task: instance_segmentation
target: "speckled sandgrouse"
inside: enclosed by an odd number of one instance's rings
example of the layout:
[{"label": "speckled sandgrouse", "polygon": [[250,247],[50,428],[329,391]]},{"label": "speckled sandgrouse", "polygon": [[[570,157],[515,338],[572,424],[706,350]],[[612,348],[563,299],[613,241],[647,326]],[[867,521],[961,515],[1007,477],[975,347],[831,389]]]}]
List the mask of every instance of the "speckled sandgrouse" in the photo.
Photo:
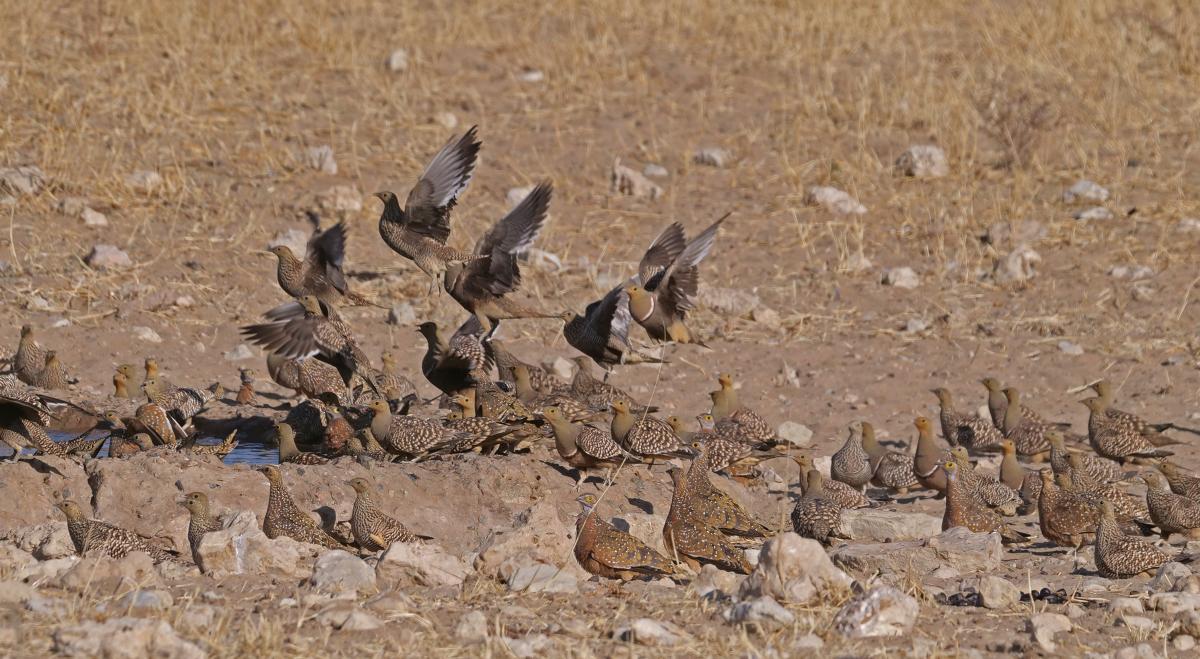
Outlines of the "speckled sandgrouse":
[{"label": "speckled sandgrouse", "polygon": [[1000,443],[1004,438],[1003,434],[991,421],[972,414],[959,413],[955,408],[952,392],[945,388],[940,387],[932,390],[939,402],[940,408],[939,418],[944,439],[952,446],[961,445],[973,452],[993,452],[1000,450]]},{"label": "speckled sandgrouse", "polygon": [[51,413],[48,403],[49,399],[29,389],[16,378],[12,376],[0,376],[0,442],[6,444],[14,451],[10,459],[15,461],[24,447],[31,446],[44,454],[60,457],[68,457],[65,449],[52,440],[45,427],[51,423]]},{"label": "speckled sandgrouse", "polygon": [[599,516],[595,509],[597,498],[591,494],[584,494],[577,499],[583,508],[576,521],[577,537],[573,552],[581,567],[590,573],[601,577],[626,581],[634,579],[677,575],[681,570],[667,558],[637,538],[616,528]]},{"label": "speckled sandgrouse", "polygon": [[690,448],[684,446],[672,429],[666,422],[648,415],[637,416],[631,412],[627,401],[617,399],[611,405],[613,416],[610,426],[612,437],[625,451],[652,463],[656,458],[679,457],[692,454]]},{"label": "speckled sandgrouse", "polygon": [[1173,451],[1155,446],[1143,435],[1130,426],[1106,415],[1107,408],[1103,400],[1097,397],[1085,399],[1082,403],[1089,409],[1088,434],[1089,442],[1096,453],[1104,457],[1121,463],[1134,458],[1157,458],[1173,455]]},{"label": "speckled sandgrouse", "polygon": [[1049,445],[1045,438],[1045,433],[1052,427],[1035,415],[1024,414],[1025,409],[1021,402],[1019,390],[1011,386],[1003,390],[1007,402],[1002,428],[1005,438],[1012,440],[1019,455],[1026,456],[1037,463],[1045,460],[1049,450]]},{"label": "speckled sandgrouse", "polygon": [[37,342],[31,325],[26,324],[21,327],[18,347],[11,360],[13,373],[19,379],[27,384],[31,384],[27,378],[41,370],[45,362],[45,351]]},{"label": "speckled sandgrouse", "polygon": [[346,482],[357,493],[351,515],[351,528],[354,539],[360,548],[370,551],[382,551],[388,549],[393,542],[414,542],[420,537],[410,532],[403,524],[379,510],[373,500],[371,492],[373,486],[366,479],[359,477]]},{"label": "speckled sandgrouse", "polygon": [[863,448],[862,441],[862,429],[860,424],[852,424],[849,431],[848,436],[842,447],[832,456],[830,470],[832,478],[862,491],[873,475],[870,457]]},{"label": "speckled sandgrouse", "polygon": [[626,456],[609,432],[586,424],[571,421],[564,416],[559,408],[552,406],[542,408],[541,415],[551,427],[555,438],[556,450],[564,462],[581,473],[576,485],[582,480],[582,472],[594,469],[610,470],[627,460],[636,462],[640,460]]},{"label": "speckled sandgrouse", "polygon": [[[852,509],[878,506],[877,503],[858,490],[844,483],[834,480],[826,480],[822,478],[824,497],[844,509]],[[812,459],[808,454],[791,456],[799,468],[799,484],[802,494],[807,493],[810,481],[807,472],[815,470]]]},{"label": "speckled sandgrouse", "polygon": [[305,258],[299,259],[286,244],[272,247],[268,250],[278,258],[277,280],[283,291],[293,298],[311,295],[328,304],[352,306],[371,304],[366,298],[350,290],[344,274],[345,247],[348,229],[343,221],[324,231],[317,227],[307,242]]},{"label": "speckled sandgrouse", "polygon": [[344,383],[349,387],[353,376],[358,376],[378,394],[379,390],[374,380],[374,371],[369,358],[360,347],[350,326],[331,311],[331,307],[319,301],[315,296],[307,295],[295,302],[282,305],[266,313],[267,322],[241,327],[241,333],[250,341],[284,357],[295,359],[313,357],[328,363],[338,369]]},{"label": "speckled sandgrouse", "polygon": [[[1099,481],[1110,482],[1121,480],[1123,476],[1121,467],[1117,462],[1089,453],[1080,453],[1079,456],[1089,476]],[[1051,447],[1050,456],[1050,462],[1056,473],[1066,470],[1070,453],[1066,446],[1064,437],[1058,431],[1050,431],[1045,435]]]},{"label": "speckled sandgrouse", "polygon": [[1097,522],[1094,530],[1095,540],[1095,561],[1098,573],[1105,578],[1117,579],[1152,573],[1171,559],[1166,553],[1143,539],[1126,535],[1117,520],[1111,502],[1105,500],[1100,503]]},{"label": "speckled sandgrouse", "polygon": [[1146,502],[1150,517],[1164,540],[1168,540],[1171,534],[1182,534],[1193,540],[1200,539],[1200,503],[1184,496],[1173,493],[1165,477],[1157,471],[1147,471],[1142,477],[1147,486]]},{"label": "speckled sandgrouse", "polygon": [[202,539],[208,533],[220,530],[222,526],[218,518],[212,513],[207,495],[201,492],[190,492],[184,496],[183,504],[189,513],[189,522],[187,535],[190,549],[192,553],[193,560],[198,566],[200,563],[198,550]]},{"label": "speckled sandgrouse", "polygon": [[806,475],[807,486],[803,495],[796,504],[791,514],[792,529],[799,535],[816,540],[827,545],[834,539],[850,537],[842,527],[842,507],[828,498],[824,491],[824,479],[817,470],[809,470]]},{"label": "speckled sandgrouse", "polygon": [[1144,435],[1152,444],[1159,446],[1182,443],[1161,433],[1176,427],[1174,423],[1150,423],[1135,414],[1117,409],[1112,406],[1114,399],[1114,394],[1111,383],[1102,379],[1092,384],[1091,387],[1104,404],[1105,414],[1111,419]]},{"label": "speckled sandgrouse", "polygon": [[1097,525],[1098,512],[1094,500],[1084,495],[1065,491],[1056,484],[1051,469],[1044,469],[1040,473],[1042,487],[1038,503],[1039,526],[1044,537],[1059,546],[1078,548],[1083,545],[1094,542]]},{"label": "speckled sandgrouse", "polygon": [[976,470],[965,448],[960,445],[949,450],[952,459],[958,466],[958,476],[965,491],[973,495],[984,505],[1006,516],[1015,515],[1021,503],[1019,493],[998,480]]},{"label": "speckled sandgrouse", "polygon": [[719,389],[710,393],[712,404],[710,412],[719,427],[724,424],[732,424],[737,430],[736,437],[741,441],[762,448],[768,448],[776,445],[778,441],[776,430],[760,415],[739,402],[732,375],[724,372],[718,376]]},{"label": "speckled sandgrouse", "polygon": [[294,430],[286,423],[276,424],[274,429],[278,445],[278,459],[281,464],[286,463],[308,465],[319,465],[329,463],[329,459],[316,453],[305,451],[300,451],[296,446]]},{"label": "speckled sandgrouse", "polygon": [[452,137],[431,160],[408,195],[403,209],[396,194],[387,191],[374,194],[384,203],[379,222],[379,232],[385,243],[396,253],[414,262],[431,280],[429,293],[436,291],[441,278],[449,263],[472,260],[471,255],[446,245],[451,232],[450,211],[471,180],[481,144],[477,137],[477,127],[472,127],[460,137]]},{"label": "speckled sandgrouse", "polygon": [[1005,544],[1019,544],[1029,541],[1027,536],[1009,527],[1002,517],[981,502],[962,481],[960,468],[955,461],[947,461],[940,466],[946,475],[947,487],[942,527],[943,531],[955,527],[965,527],[976,533],[999,533]]},{"label": "speckled sandgrouse", "polygon": [[674,483],[671,506],[668,512],[663,531],[664,545],[669,555],[686,563],[695,570],[699,570],[702,564],[711,563],[721,569],[746,574],[751,571],[751,567],[743,552],[732,544],[720,531],[702,523],[694,508],[696,500],[688,490],[689,483],[682,469],[673,466],[669,471]]},{"label": "speckled sandgrouse", "polygon": [[259,469],[266,477],[270,485],[268,503],[263,519],[263,532],[272,539],[282,536],[286,536],[298,541],[336,549],[345,548],[342,544],[320,528],[312,517],[299,509],[283,484],[282,475],[279,466],[267,465]]},{"label": "speckled sandgrouse", "polygon": [[464,325],[447,340],[443,339],[436,322],[424,322],[416,328],[426,340],[427,346],[421,365],[422,373],[431,384],[449,396],[477,385],[477,374],[485,372],[491,367],[486,352],[478,337]]},{"label": "speckled sandgrouse", "polygon": [[1186,474],[1179,466],[1169,462],[1164,461],[1155,466],[1166,477],[1172,492],[1189,498],[1196,501],[1200,501],[1200,478]]},{"label": "speckled sandgrouse", "polygon": [[60,500],[57,506],[67,519],[68,531],[77,553],[81,555],[100,553],[119,560],[132,552],[143,552],[149,555],[155,563],[166,561],[178,561],[177,556],[163,548],[157,546],[133,532],[102,521],[91,519],[85,516],[77,504],[69,500]]},{"label": "speckled sandgrouse", "polygon": [[888,450],[878,443],[873,425],[863,420],[861,424],[862,434],[862,445],[870,459],[872,474],[870,483],[893,492],[900,496],[907,494],[908,490],[920,485],[914,471],[914,455]]}]

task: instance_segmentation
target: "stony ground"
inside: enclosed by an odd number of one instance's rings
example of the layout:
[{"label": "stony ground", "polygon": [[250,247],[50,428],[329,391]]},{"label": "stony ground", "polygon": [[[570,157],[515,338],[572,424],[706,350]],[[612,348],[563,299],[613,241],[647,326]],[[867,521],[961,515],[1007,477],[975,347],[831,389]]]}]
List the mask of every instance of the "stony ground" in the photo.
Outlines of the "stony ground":
[{"label": "stony ground", "polygon": [[[1200,167],[1195,118],[1200,12],[1190,4],[1155,0],[1133,9],[1110,3],[926,2],[918,13],[894,3],[726,6],[715,3],[537,3],[211,2],[191,9],[156,0],[40,8],[0,0],[0,302],[0,342],[8,353],[22,323],[31,323],[82,380],[70,397],[104,407],[113,365],[157,355],[173,382],[236,384],[238,366],[263,367],[260,352],[242,349],[236,328],[281,301],[266,244],[307,227],[306,211],[349,222],[351,284],[389,309],[352,310],[350,320],[372,355],[389,346],[414,370],[421,350],[413,326],[424,319],[457,324],[463,316],[450,299],[424,296],[426,281],[377,239],[375,190],[404,191],[448,135],[479,123],[485,147],[477,175],[457,212],[452,243],[465,246],[508,207],[510,190],[554,179],[553,217],[537,246],[553,256],[532,262],[523,288],[531,300],[555,308],[579,308],[630,273],[643,247],[670,220],[695,230],[733,212],[702,272],[705,286],[693,323],[713,350],[679,348],[667,368],[633,365],[613,377],[638,395],[688,419],[704,410],[718,371],[736,374],[743,400],[777,423],[792,421],[812,429],[811,452],[831,454],[851,420],[870,419],[888,440],[910,440],[913,416],[934,412],[933,386],[949,386],[965,408],[981,404],[985,374],[1016,384],[1042,414],[1084,425],[1086,414],[1072,390],[1102,376],[1115,381],[1122,408],[1193,425],[1200,384],[1196,350]],[[100,639],[149,643],[194,656],[379,654],[417,647],[438,654],[793,654],[819,639],[838,654],[1105,653],[1144,643],[1143,653],[1174,656],[1193,601],[1182,595],[1146,597],[1147,579],[1107,583],[1046,545],[996,555],[961,538],[891,545],[901,556],[887,565],[860,561],[853,549],[889,556],[864,538],[830,553],[862,585],[890,584],[920,603],[915,632],[897,639],[847,639],[832,621],[850,594],[835,588],[804,604],[773,593],[788,613],[754,626],[725,620],[741,587],[716,574],[717,596],[696,585],[594,583],[583,580],[566,552],[575,512],[573,485],[543,446],[530,456],[377,467],[395,514],[435,538],[436,560],[462,567],[462,584],[441,584],[398,557],[350,599],[331,601],[308,583],[315,558],[296,548],[269,548],[295,560],[244,574],[211,575],[69,559],[49,493],[66,488],[97,515],[179,546],[184,522],[175,495],[208,484],[221,510],[262,513],[266,480],[247,468],[153,456],[80,468],[47,460],[4,468],[1,654],[96,653]],[[558,593],[514,592],[499,569],[475,558],[500,532],[520,535],[531,507],[555,540],[538,560],[564,569]],[[665,474],[623,473],[601,506],[651,540],[668,494]],[[303,505],[348,512],[350,464],[285,473]],[[778,459],[760,483],[727,485],[765,520],[784,521],[793,465]],[[504,336],[530,362],[571,355],[552,320],[505,323]],[[981,573],[1065,595],[981,608],[969,593]],[[945,175],[910,177],[894,163],[911,145],[937,145],[947,156]],[[678,626],[676,646],[631,645],[618,629],[644,617]],[[1028,630],[1056,624],[1043,613],[1067,615],[1073,630],[1052,651]],[[247,441],[278,409],[220,407],[213,414],[247,421]],[[917,495],[886,509],[940,516],[941,503]],[[652,175],[636,186],[611,186],[616,163]],[[1200,469],[1200,454],[1185,443],[1176,461]],[[1149,613],[1120,613],[1131,593]],[[814,187],[836,188],[851,198],[834,203]],[[130,598],[131,582],[157,594]]]}]

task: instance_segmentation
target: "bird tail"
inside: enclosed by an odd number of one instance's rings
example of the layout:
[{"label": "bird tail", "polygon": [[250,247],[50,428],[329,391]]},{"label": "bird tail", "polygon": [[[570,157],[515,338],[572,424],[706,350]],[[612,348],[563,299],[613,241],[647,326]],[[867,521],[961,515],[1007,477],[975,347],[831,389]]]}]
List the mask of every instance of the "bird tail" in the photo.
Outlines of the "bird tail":
[{"label": "bird tail", "polygon": [[1183,441],[1171,437],[1160,432],[1153,432],[1149,433],[1143,433],[1143,437],[1152,444],[1157,447],[1179,444],[1183,444]]},{"label": "bird tail", "polygon": [[370,306],[382,309],[386,309],[389,308],[384,305],[379,304],[356,292],[349,292],[344,296],[349,303],[349,306]]}]

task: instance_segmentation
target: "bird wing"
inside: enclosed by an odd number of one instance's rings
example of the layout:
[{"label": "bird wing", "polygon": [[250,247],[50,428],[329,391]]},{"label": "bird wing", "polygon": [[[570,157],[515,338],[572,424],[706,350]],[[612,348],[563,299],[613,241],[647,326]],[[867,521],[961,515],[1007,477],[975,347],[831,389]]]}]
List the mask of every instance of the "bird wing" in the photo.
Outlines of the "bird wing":
[{"label": "bird wing", "polygon": [[311,269],[325,278],[334,288],[344,293],[347,289],[343,268],[347,230],[345,222],[340,222],[334,226],[324,231],[315,231],[307,245],[307,259]]},{"label": "bird wing", "polygon": [[494,224],[488,232],[479,238],[475,246],[474,255],[488,258],[476,259],[467,264],[460,286],[467,297],[474,299],[487,295],[500,296],[515,290],[520,285],[520,275],[517,259],[519,254],[529,249],[545,222],[552,193],[552,184],[548,181],[539,184],[514,208]]},{"label": "bird wing", "polygon": [[662,283],[655,292],[665,310],[673,312],[686,312],[694,307],[693,299],[698,292],[699,274],[698,265],[707,255],[713,246],[717,232],[724,220],[728,218],[728,214],[712,224],[688,244],[662,275]]},{"label": "bird wing", "polygon": [[36,413],[42,425],[48,425],[51,417],[50,411],[43,399],[25,386],[16,378],[12,376],[2,376],[0,380],[0,403],[9,403]]},{"label": "bird wing", "polygon": [[662,230],[642,257],[638,267],[638,279],[646,290],[654,290],[659,280],[659,276],[665,271],[684,249],[686,244],[686,235],[681,224],[674,222]]},{"label": "bird wing", "polygon": [[477,138],[477,127],[474,126],[458,139],[453,138],[434,156],[409,194],[405,203],[404,228],[444,244],[450,235],[449,211],[471,180],[481,143]]},{"label": "bird wing", "polygon": [[241,327],[241,333],[253,343],[261,346],[278,355],[292,359],[299,359],[316,355],[322,352],[315,336],[316,325],[324,319],[302,316]]},{"label": "bird wing", "polygon": [[631,317],[628,307],[628,295],[623,286],[616,286],[599,300],[593,302],[588,305],[583,316],[577,316],[564,327],[564,334],[571,345],[593,359],[597,363],[605,367],[619,362],[628,346],[628,333]]}]

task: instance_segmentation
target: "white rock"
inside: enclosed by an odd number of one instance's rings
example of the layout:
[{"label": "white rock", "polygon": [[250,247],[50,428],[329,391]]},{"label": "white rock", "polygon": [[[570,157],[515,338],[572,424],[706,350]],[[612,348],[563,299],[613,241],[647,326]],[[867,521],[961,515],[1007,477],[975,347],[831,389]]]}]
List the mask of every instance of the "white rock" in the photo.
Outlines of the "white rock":
[{"label": "white rock", "polygon": [[393,325],[414,325],[417,321],[417,317],[416,312],[412,304],[408,302],[402,302],[391,307],[388,314],[387,323]]},{"label": "white rock", "polygon": [[30,297],[26,303],[25,307],[32,310],[43,311],[51,309],[51,304],[47,299],[40,295],[35,294]]},{"label": "white rock", "polygon": [[1182,592],[1187,585],[1189,579],[1192,575],[1192,571],[1186,566],[1177,562],[1168,562],[1160,567],[1148,586],[1148,590],[1153,593],[1162,592]]},{"label": "white rock", "polygon": [[754,308],[751,314],[751,319],[755,322],[764,326],[770,329],[777,329],[782,326],[782,321],[778,312],[768,307],[762,306]]},{"label": "white rock", "polygon": [[793,614],[773,599],[769,597],[764,596],[737,603],[725,611],[723,615],[726,621],[738,624],[756,624],[766,626],[775,626],[791,624],[795,618]]},{"label": "white rock", "polygon": [[45,186],[46,178],[41,169],[35,166],[0,167],[0,192],[5,192],[17,196],[38,194]]},{"label": "white rock", "polygon": [[471,645],[485,642],[489,634],[489,625],[487,617],[482,611],[472,610],[464,614],[455,628],[455,638],[463,643]]},{"label": "white rock", "polygon": [[740,581],[738,575],[722,570],[711,564],[704,564],[692,583],[692,588],[697,596],[703,598],[715,593],[718,598],[727,598],[736,594]]},{"label": "white rock", "polygon": [[1075,183],[1063,193],[1063,201],[1068,204],[1080,201],[1089,201],[1103,203],[1109,198],[1109,191],[1096,183],[1086,179],[1081,179]]},{"label": "white rock", "polygon": [[312,560],[320,547],[298,542],[287,537],[269,539],[262,531],[254,511],[240,511],[226,519],[222,529],[205,535],[198,546],[199,566],[204,574],[219,578],[233,574],[280,574],[294,578],[307,579],[311,574]]},{"label": "white rock", "polygon": [[62,328],[70,326],[71,324],[70,320],[64,318],[60,318],[53,321],[50,326],[53,328]]},{"label": "white rock", "polygon": [[916,599],[891,586],[881,585],[872,588],[852,598],[833,618],[833,627],[836,632],[848,638],[889,637],[906,635],[910,632],[919,614],[920,606]]},{"label": "white rock", "polygon": [[573,574],[550,565],[542,563],[529,564],[518,568],[509,575],[507,582],[510,590],[514,592],[537,592],[578,593],[578,581]]},{"label": "white rock", "polygon": [[1151,278],[1155,275],[1155,271],[1151,268],[1147,266],[1131,265],[1128,266],[1122,265],[1111,267],[1107,274],[1113,278],[1137,281]]},{"label": "white rock", "polygon": [[226,351],[223,356],[226,361],[240,361],[253,358],[255,354],[251,348],[245,344],[240,344],[230,351]]},{"label": "white rock", "polygon": [[929,322],[920,318],[912,318],[907,320],[903,328],[904,333],[914,334],[923,332],[929,328]]},{"label": "white rock", "polygon": [[373,614],[363,610],[352,603],[343,602],[335,604],[319,613],[316,617],[317,621],[338,630],[345,631],[369,631],[377,629],[383,626],[383,622]]},{"label": "white rock", "polygon": [[446,111],[435,113],[432,117],[433,122],[447,129],[453,129],[458,126],[459,121],[457,117],[454,113]]},{"label": "white rock", "polygon": [[520,72],[517,76],[520,81],[528,83],[540,83],[545,79],[545,75],[543,71],[536,69],[531,69]]},{"label": "white rock", "polygon": [[1140,599],[1129,597],[1117,597],[1108,602],[1108,609],[1115,614],[1136,613],[1144,613],[1144,608]]},{"label": "white rock", "polygon": [[979,578],[973,585],[975,592],[979,593],[982,605],[986,608],[996,610],[1005,610],[1016,606],[1020,603],[1021,592],[1019,588],[1006,579],[997,576],[990,575]]},{"label": "white rock", "polygon": [[133,337],[139,340],[150,343],[162,343],[163,340],[156,331],[151,328],[144,326],[135,326],[131,328],[131,333]]},{"label": "white rock", "polygon": [[809,633],[796,639],[792,645],[793,649],[803,652],[817,650],[823,648],[824,642],[819,636]]},{"label": "white rock", "polygon": [[163,177],[158,173],[154,171],[144,170],[138,170],[129,175],[125,181],[127,186],[135,191],[148,194],[153,192],[159,188],[164,182]]},{"label": "white rock", "polygon": [[1196,641],[1194,637],[1186,634],[1181,634],[1172,639],[1172,647],[1179,652],[1189,652],[1196,647]]},{"label": "white rock", "polygon": [[621,165],[619,158],[614,161],[610,177],[610,188],[612,192],[644,199],[656,200],[663,194],[663,189],[638,172],[628,167]]},{"label": "white rock", "polygon": [[113,245],[99,244],[93,246],[91,250],[84,260],[87,265],[95,269],[103,270],[110,269],[116,269],[132,267],[133,263],[127,253]]},{"label": "white rock", "polygon": [[532,186],[510,188],[506,193],[506,200],[510,209],[513,208],[526,198],[534,189]]},{"label": "white rock", "polygon": [[543,366],[549,369],[550,372],[557,377],[568,382],[572,380],[575,369],[575,364],[571,361],[560,356],[554,358],[552,362],[544,362]]},{"label": "white rock", "polygon": [[408,53],[405,49],[401,48],[392,51],[387,58],[385,63],[389,71],[394,72],[399,72],[407,70],[409,63]]},{"label": "white rock", "polygon": [[143,611],[164,610],[171,608],[174,603],[173,598],[169,592],[157,589],[145,590],[139,589],[126,594],[115,602],[115,611],[143,610]]},{"label": "white rock", "polygon": [[658,178],[669,177],[669,171],[664,167],[658,164],[650,163],[644,166],[642,172],[644,176]]},{"label": "white rock", "polygon": [[295,256],[302,258],[306,253],[307,244],[310,234],[298,229],[290,229],[277,233],[267,244],[267,250],[272,249],[278,246],[285,246],[289,248]]},{"label": "white rock", "polygon": [[1027,245],[1023,244],[1018,246],[997,262],[994,269],[994,276],[997,281],[1002,283],[1027,281],[1036,275],[1036,266],[1042,260],[1039,254]]},{"label": "white rock", "polygon": [[860,250],[848,256],[842,266],[843,271],[850,273],[858,273],[867,271],[873,269],[873,262]]},{"label": "white rock", "polygon": [[891,268],[884,270],[881,281],[884,285],[908,289],[913,289],[919,286],[919,277],[912,268],[905,266],[903,267]]},{"label": "white rock", "polygon": [[988,229],[985,238],[986,242],[998,248],[1007,245],[1012,246],[1024,244],[1032,244],[1044,238],[1047,232],[1045,228],[1040,222],[1033,220],[1025,220],[1021,221],[1005,221],[993,223]]},{"label": "white rock", "polygon": [[1055,635],[1061,632],[1069,632],[1072,628],[1072,623],[1064,614],[1044,612],[1030,616],[1027,622],[1027,629],[1041,648],[1047,652],[1054,652],[1057,647],[1054,641]]},{"label": "white rock", "polygon": [[893,542],[907,540],[925,539],[938,535],[941,531],[941,517],[924,513],[889,511],[873,509],[844,510],[842,517],[842,526],[852,540],[874,542]]},{"label": "white rock", "polygon": [[[346,214],[354,214],[362,211],[363,207],[362,195],[356,187],[348,185],[337,185],[329,188],[318,197],[318,204],[322,210]],[[301,251],[296,254],[302,254],[305,252]]]},{"label": "white rock", "polygon": [[1200,232],[1200,218],[1182,218],[1175,229],[1179,232],[1189,233]]},{"label": "white rock", "polygon": [[719,168],[723,168],[732,160],[732,156],[727,150],[717,147],[709,147],[698,150],[693,156],[693,162],[697,164]]},{"label": "white rock", "polygon": [[613,633],[613,638],[623,642],[634,642],[642,645],[660,647],[673,646],[690,640],[691,636],[684,630],[669,622],[662,622],[647,618],[640,618],[618,626]]},{"label": "white rock", "polygon": [[895,167],[902,175],[920,178],[937,178],[946,176],[949,172],[946,156],[942,149],[934,145],[912,145],[895,160]]},{"label": "white rock", "polygon": [[380,559],[376,569],[377,579],[381,582],[394,582],[402,577],[409,577],[429,586],[453,586],[460,585],[472,571],[471,566],[456,556],[450,554],[437,545],[420,543],[393,543]]},{"label": "white rock", "polygon": [[308,148],[304,153],[304,161],[309,168],[330,175],[336,175],[338,172],[338,166],[331,145],[322,145]]},{"label": "white rock", "polygon": [[183,295],[178,297],[173,301],[173,305],[178,308],[189,308],[195,306],[195,299],[189,295]]},{"label": "white rock", "polygon": [[853,580],[842,571],[835,567],[819,543],[790,532],[785,532],[773,538],[764,544],[758,564],[754,570],[743,582],[739,590],[739,598],[749,599],[766,595],[778,601],[804,604],[826,589],[848,589]]},{"label": "white rock", "polygon": [[1079,210],[1073,213],[1072,217],[1077,220],[1084,221],[1104,221],[1113,219],[1114,215],[1108,208],[1101,206],[1097,206]]},{"label": "white rock", "polygon": [[866,207],[847,193],[836,188],[825,186],[813,186],[808,189],[805,200],[807,204],[820,206],[830,212],[837,214],[854,214],[861,215],[867,212]]},{"label": "white rock", "polygon": [[1154,622],[1149,618],[1143,616],[1123,615],[1118,618],[1118,625],[1137,631],[1145,633],[1150,631],[1154,626]]},{"label": "white rock", "polygon": [[169,657],[173,659],[204,659],[207,655],[200,647],[180,637],[168,623],[162,620],[124,617],[111,619],[101,623],[88,620],[76,621],[53,630],[53,651],[57,654],[70,657]]},{"label": "white rock", "polygon": [[1073,356],[1078,356],[1084,354],[1085,351],[1083,347],[1075,343],[1065,340],[1060,340],[1057,345],[1060,351],[1065,354]]},{"label": "white rock", "polygon": [[549,637],[543,634],[529,634],[521,638],[504,638],[503,642],[508,650],[519,659],[531,659],[535,657],[547,656],[547,652],[553,643]]},{"label": "white rock", "polygon": [[369,593],[376,590],[376,573],[365,561],[343,550],[329,550],[319,555],[313,569],[313,573],[309,579],[310,586],[319,591],[336,594],[344,592]]},{"label": "white rock", "polygon": [[791,421],[785,421],[778,427],[777,432],[778,436],[782,439],[797,447],[807,447],[811,442],[813,435],[813,431],[806,426],[802,424]]},{"label": "white rock", "polygon": [[5,536],[5,540],[13,544],[17,549],[29,553],[35,558],[42,561],[72,556],[76,553],[70,538],[65,522],[49,522],[43,524],[11,530]]}]

